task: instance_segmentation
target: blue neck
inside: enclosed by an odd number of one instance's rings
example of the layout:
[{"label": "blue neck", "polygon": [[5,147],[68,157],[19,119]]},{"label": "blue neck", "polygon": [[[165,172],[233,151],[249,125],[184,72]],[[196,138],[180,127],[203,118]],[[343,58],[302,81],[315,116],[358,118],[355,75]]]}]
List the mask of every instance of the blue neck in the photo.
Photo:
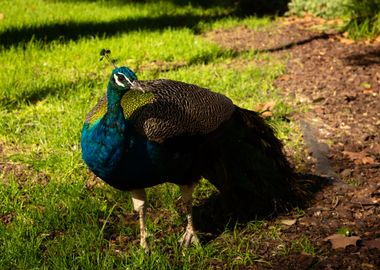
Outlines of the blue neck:
[{"label": "blue neck", "polygon": [[117,90],[113,88],[113,87],[109,82],[107,89],[107,101],[108,99],[107,111],[111,114],[120,110],[122,110],[121,104],[120,104],[122,97],[124,94],[124,92],[117,91]]},{"label": "blue neck", "polygon": [[95,174],[104,180],[110,178],[118,166],[125,153],[125,150],[128,145],[128,139],[126,135],[126,122],[121,104],[120,104],[123,93],[115,89],[110,85],[108,85],[107,92],[108,104],[106,113],[101,120],[92,126],[85,125],[82,132],[82,156],[86,163]]}]

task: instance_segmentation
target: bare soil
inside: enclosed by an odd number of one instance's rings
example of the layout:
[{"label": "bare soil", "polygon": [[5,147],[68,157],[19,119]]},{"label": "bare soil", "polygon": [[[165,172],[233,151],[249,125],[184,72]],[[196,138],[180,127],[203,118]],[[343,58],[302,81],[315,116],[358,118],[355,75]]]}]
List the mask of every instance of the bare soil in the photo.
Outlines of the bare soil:
[{"label": "bare soil", "polygon": [[[275,54],[288,58],[287,72],[276,80],[275,85],[283,91],[284,97],[301,110],[291,117],[300,123],[308,149],[304,159],[299,166],[305,172],[334,178],[333,183],[318,193],[313,201],[303,214],[293,213],[272,222],[278,222],[285,218],[291,222],[282,231],[282,238],[289,243],[306,236],[316,248],[315,252],[293,252],[289,255],[279,256],[272,256],[270,251],[278,249],[277,242],[262,251],[261,255],[271,263],[270,267],[266,265],[252,266],[252,269],[380,269],[380,86],[380,42],[352,42],[339,33],[330,32],[321,32],[310,30],[313,22],[292,21],[288,20],[263,31],[255,31],[243,26],[231,29],[214,31],[206,35],[226,48],[240,52],[250,50]],[[325,239],[338,233],[344,233],[331,240]],[[301,108],[308,108],[306,113]]]}]

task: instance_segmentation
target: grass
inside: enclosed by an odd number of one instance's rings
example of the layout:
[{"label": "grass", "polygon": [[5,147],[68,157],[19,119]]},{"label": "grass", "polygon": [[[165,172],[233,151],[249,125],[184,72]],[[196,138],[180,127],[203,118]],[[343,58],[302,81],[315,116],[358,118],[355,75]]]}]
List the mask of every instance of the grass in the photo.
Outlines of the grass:
[{"label": "grass", "polygon": [[305,14],[310,13],[320,17],[331,19],[344,16],[344,8],[341,8],[346,5],[348,0],[335,0],[331,1],[327,0],[292,0],[289,4],[289,14],[300,16],[304,16]]},{"label": "grass", "polygon": [[[132,209],[129,193],[118,191],[106,185],[91,181],[91,176],[82,162],[79,141],[82,123],[86,114],[103,94],[111,68],[107,64],[98,61],[100,48],[110,48],[119,65],[129,65],[141,79],[170,78],[204,86],[227,95],[242,107],[252,109],[258,104],[274,100],[276,104],[271,122],[278,130],[278,136],[288,142],[295,125],[281,120],[291,109],[283,100],[271,82],[284,71],[285,63],[266,54],[243,53],[239,54],[223,49],[199,35],[205,31],[242,24],[255,28],[270,24],[269,18],[241,18],[232,16],[233,10],[217,7],[204,9],[187,5],[176,6],[174,2],[128,3],[121,1],[28,1],[0,1],[0,48],[0,182],[0,269],[205,269],[219,266],[229,268],[263,262],[259,248],[262,241],[280,241],[280,227],[268,229],[264,221],[253,221],[244,227],[238,226],[223,230],[220,235],[199,248],[194,247],[183,253],[177,243],[184,226],[185,218],[176,210],[174,202],[179,195],[178,188],[169,184],[161,185],[148,190],[150,212],[147,227],[152,234],[152,254],[146,257],[138,247],[138,227]],[[198,200],[211,195],[213,188],[203,180],[196,191]],[[295,249],[299,250],[305,240],[301,240]]]},{"label": "grass", "polygon": [[367,0],[363,1],[353,0],[349,0],[346,7],[346,11],[350,19],[346,26],[346,31],[348,32],[349,36],[355,39],[375,38],[380,35],[380,0]]},{"label": "grass", "polygon": [[288,14],[299,16],[303,16],[308,13],[320,17],[328,19],[335,19],[337,18],[342,19],[342,24],[338,27],[343,32],[347,32],[349,37],[356,40],[365,39],[374,39],[380,35],[380,0],[332,0],[334,1],[326,0],[292,0],[289,4],[289,9]]}]

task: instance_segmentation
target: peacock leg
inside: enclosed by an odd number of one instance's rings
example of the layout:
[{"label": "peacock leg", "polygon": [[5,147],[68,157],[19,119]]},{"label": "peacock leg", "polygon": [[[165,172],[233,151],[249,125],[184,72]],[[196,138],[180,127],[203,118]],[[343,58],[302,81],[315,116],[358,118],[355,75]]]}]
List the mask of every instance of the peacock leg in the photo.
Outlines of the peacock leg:
[{"label": "peacock leg", "polygon": [[139,189],[131,191],[133,206],[134,206],[134,210],[138,212],[139,216],[140,230],[140,244],[141,246],[145,251],[147,253],[149,252],[149,248],[147,240],[146,219],[146,204],[145,206],[146,198],[146,194],[145,189]]},{"label": "peacock leg", "polygon": [[191,244],[197,244],[200,242],[199,241],[193,226],[192,207],[192,196],[194,189],[194,185],[192,184],[190,185],[181,185],[180,187],[182,195],[181,199],[184,202],[186,215],[187,219],[187,225],[186,230],[184,234],[180,240],[181,246],[187,247]]}]

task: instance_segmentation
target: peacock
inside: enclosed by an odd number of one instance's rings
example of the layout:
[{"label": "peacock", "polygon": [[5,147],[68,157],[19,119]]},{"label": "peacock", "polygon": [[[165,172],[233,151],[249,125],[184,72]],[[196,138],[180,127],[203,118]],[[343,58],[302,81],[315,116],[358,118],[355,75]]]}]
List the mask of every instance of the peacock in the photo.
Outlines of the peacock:
[{"label": "peacock", "polygon": [[257,209],[270,207],[274,211],[288,206],[289,198],[297,194],[297,184],[292,169],[283,153],[281,142],[275,137],[273,129],[263,120],[259,113],[238,107],[228,97],[197,85],[166,79],[140,81],[130,68],[123,66],[114,68],[109,80],[106,94],[87,115],[84,122],[81,138],[82,158],[93,173],[107,183],[117,189],[131,191],[133,209],[139,213],[140,235],[140,243],[143,249],[149,251],[146,226],[146,188],[166,182],[174,183],[179,185],[187,219],[186,229],[180,241],[183,247],[200,242],[193,224],[192,209],[192,195],[196,184],[202,177],[210,181],[230,203],[230,209],[243,212],[248,210],[252,204]]}]

